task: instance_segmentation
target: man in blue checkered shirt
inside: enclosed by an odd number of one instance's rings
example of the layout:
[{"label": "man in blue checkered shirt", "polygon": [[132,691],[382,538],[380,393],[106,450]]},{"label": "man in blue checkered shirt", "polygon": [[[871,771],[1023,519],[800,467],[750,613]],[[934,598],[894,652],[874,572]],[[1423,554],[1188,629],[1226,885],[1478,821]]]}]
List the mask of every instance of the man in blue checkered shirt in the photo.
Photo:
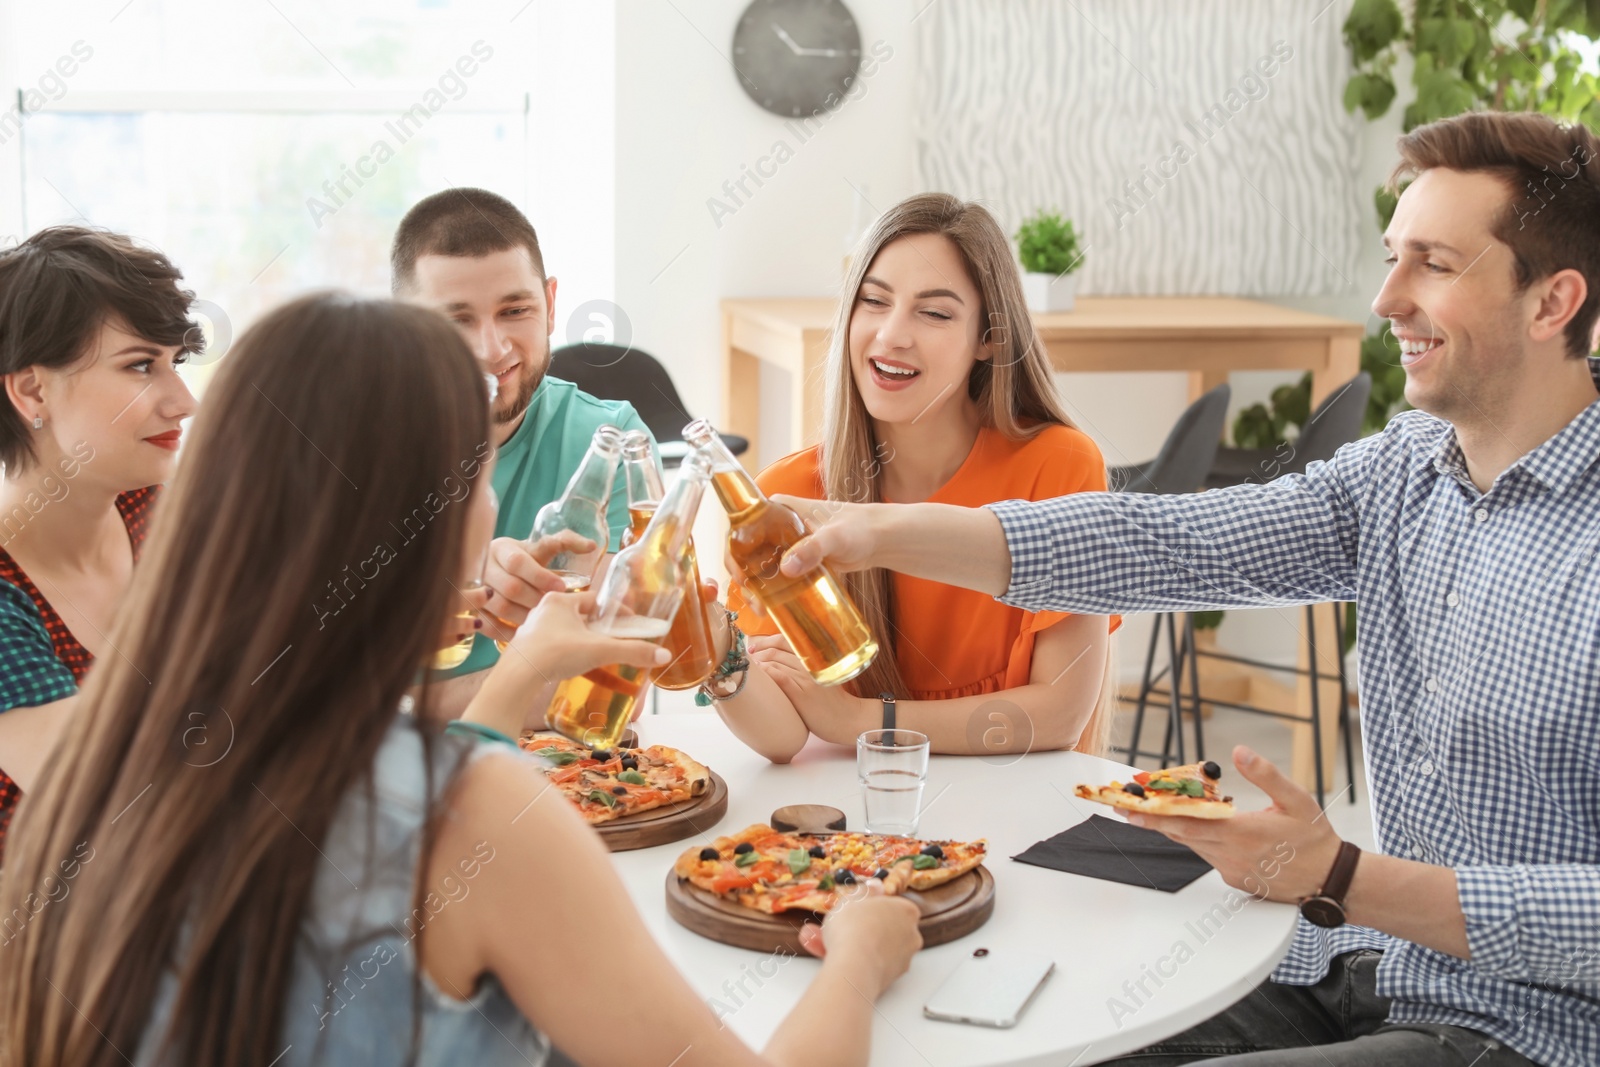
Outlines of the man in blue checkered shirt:
[{"label": "man in blue checkered shirt", "polygon": [[[1131,816],[1195,848],[1236,888],[1267,870],[1269,899],[1299,904],[1307,918],[1274,977],[1222,1015],[1119,1063],[1436,1067],[1594,1067],[1600,1063],[1600,402],[1589,359],[1600,305],[1600,139],[1533,114],[1475,113],[1422,127],[1401,138],[1398,176],[1413,174],[1384,237],[1391,269],[1373,310],[1391,321],[1413,410],[1299,475],[1196,495],[1092,494],[971,509],[925,504],[797,506],[819,527],[784,563],[794,573],[825,557],[841,570],[877,566],[986,591],[1025,609],[1110,613],[1357,601],[1362,623],[1362,721],[1379,854],[1341,843],[1310,796],[1246,747],[1233,753],[1240,772],[1274,798],[1273,807],[1220,821]],[[1287,842],[1295,858],[1278,868],[1272,857]]]}]

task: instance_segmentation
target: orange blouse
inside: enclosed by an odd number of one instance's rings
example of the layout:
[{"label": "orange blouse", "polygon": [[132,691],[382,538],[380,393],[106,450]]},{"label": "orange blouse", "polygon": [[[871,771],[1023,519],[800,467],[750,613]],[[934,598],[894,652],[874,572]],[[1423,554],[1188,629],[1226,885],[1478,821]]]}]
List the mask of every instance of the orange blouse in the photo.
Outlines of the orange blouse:
[{"label": "orange blouse", "polygon": [[[898,665],[911,690],[902,699],[937,700],[992,693],[1028,684],[1036,635],[1069,615],[1056,612],[1028,612],[1003,604],[986,594],[894,573],[896,649]],[[971,452],[956,473],[927,501],[973,507],[1010,499],[1040,500],[1082,491],[1106,490],[1105,468],[1100,451],[1087,434],[1054,424],[1026,441],[1010,440],[993,428],[981,428]],[[823,498],[819,445],[785,457],[763,470],[756,480],[764,493]],[[776,633],[770,619],[752,612],[741,615],[740,626],[752,635]],[[741,612],[744,600],[737,585],[730,591],[729,608]],[[1113,632],[1121,617],[1111,617]]]}]

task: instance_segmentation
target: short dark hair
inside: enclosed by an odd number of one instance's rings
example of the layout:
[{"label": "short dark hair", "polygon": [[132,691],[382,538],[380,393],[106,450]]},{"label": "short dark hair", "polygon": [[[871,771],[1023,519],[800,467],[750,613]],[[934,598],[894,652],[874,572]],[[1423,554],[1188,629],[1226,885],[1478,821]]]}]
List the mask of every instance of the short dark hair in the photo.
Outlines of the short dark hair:
[{"label": "short dark hair", "polygon": [[1501,214],[1491,223],[1491,234],[1512,250],[1518,290],[1563,269],[1576,269],[1587,280],[1587,297],[1564,330],[1570,355],[1583,356],[1590,352],[1596,320],[1600,315],[1600,138],[1581,125],[1564,125],[1535,112],[1471,112],[1422,126],[1399,138],[1400,161],[1388,180],[1393,192],[1402,178],[1436,167],[1465,172],[1484,172],[1500,179],[1511,193]]},{"label": "short dark hair", "polygon": [[397,230],[391,253],[391,281],[393,293],[399,294],[413,286],[416,262],[422,255],[477,257],[521,247],[526,249],[541,280],[546,278],[538,237],[527,217],[507,199],[489,191],[471,187],[458,187],[437,192],[421,200],[406,213]]},{"label": "short dark hair", "polygon": [[[159,251],[141,246],[125,235],[97,228],[65,225],[44,228],[13,248],[0,253],[0,375],[35,367],[66,368],[87,355],[103,323],[119,317],[130,331],[151,344],[197,352],[203,348],[203,334],[188,314],[195,294],[178,286],[183,274]],[[36,462],[31,433],[13,404],[0,404],[0,463],[13,470]]]}]

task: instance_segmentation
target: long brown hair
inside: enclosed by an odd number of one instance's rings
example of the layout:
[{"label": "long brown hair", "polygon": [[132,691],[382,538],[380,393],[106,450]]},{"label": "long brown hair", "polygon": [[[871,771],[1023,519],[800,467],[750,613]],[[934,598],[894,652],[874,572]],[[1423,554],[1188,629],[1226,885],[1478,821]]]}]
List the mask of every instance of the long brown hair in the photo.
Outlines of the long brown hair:
[{"label": "long brown hair", "polygon": [[[1016,441],[1031,438],[1052,424],[1076,428],[1059,400],[1046,353],[1027,308],[1011,246],[995,218],[982,205],[942,193],[924,193],[904,200],[880,216],[854,249],[832,330],[828,357],[822,455],[823,488],[827,499],[854,502],[880,502],[882,465],[893,458],[881,455],[871,418],[854,379],[849,342],[849,325],[866,272],[881,250],[896,239],[917,234],[939,234],[952,242],[980,296],[981,342],[989,346],[990,358],[975,362],[966,389],[978,408],[981,423]],[[845,575],[848,590],[878,639],[880,652],[871,665],[851,683],[853,693],[873,696],[886,691],[904,697],[909,693],[897,661],[893,587],[889,571],[876,568]],[[1104,691],[1100,704],[1078,747],[1100,750],[1111,719]]]},{"label": "long brown hair", "polygon": [[[84,685],[69,738],[19,810],[0,884],[0,917],[13,917],[0,976],[0,1064],[111,1067],[141,1047],[163,976],[172,968],[178,986],[165,1033],[152,1033],[166,1063],[267,1064],[276,1056],[300,924],[333,817],[349,790],[370,786],[373,763],[405,691],[434,645],[458,581],[466,528],[466,501],[486,452],[489,396],[467,348],[445,319],[420,307],[320,293],[273,311],[242,337],[213,381],[100,662]],[[49,893],[52,900],[35,914],[30,903]]]}]

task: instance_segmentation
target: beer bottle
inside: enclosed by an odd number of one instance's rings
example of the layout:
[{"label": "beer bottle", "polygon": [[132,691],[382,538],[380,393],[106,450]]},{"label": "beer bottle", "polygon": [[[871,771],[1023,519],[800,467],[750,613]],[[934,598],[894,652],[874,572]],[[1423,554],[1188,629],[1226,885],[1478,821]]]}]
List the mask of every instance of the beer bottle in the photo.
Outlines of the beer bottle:
[{"label": "beer bottle", "polygon": [[609,538],[607,511],[620,453],[621,432],[616,426],[602,425],[596,430],[589,448],[561,497],[540,509],[528,539],[532,544],[567,531],[593,541],[594,547],[585,553],[561,552],[550,559],[546,568],[562,577],[568,592],[586,589],[607,549]]},{"label": "beer bottle", "polygon": [[[681,465],[678,477],[637,540],[615,556],[604,577],[590,626],[613,637],[650,640],[661,644],[667,638],[689,582],[687,551],[694,519],[710,472],[706,458],[693,454]],[[635,706],[654,673],[652,669],[612,664],[560,682],[547,712],[548,725],[570,738],[591,747],[608,748],[616,746],[632,717]]]},{"label": "beer bottle", "polygon": [[698,420],[684,429],[683,437],[708,455],[712,469],[711,482],[731,521],[729,552],[746,586],[789,643],[814,679],[822,685],[838,684],[856,676],[869,665],[879,649],[870,630],[830,569],[824,564],[793,578],[780,572],[779,566],[786,551],[809,532],[800,517],[791,509],[767,499],[706,420]]},{"label": "beer bottle", "polygon": [[[685,544],[686,573],[683,599],[664,644],[673,657],[654,679],[654,684],[663,689],[682,690],[697,687],[711,675],[718,662],[711,627],[700,592],[701,582],[692,535]],[[645,432],[635,430],[625,434],[623,440],[623,467],[629,502],[630,528],[623,536],[624,548],[642,536],[663,498],[662,482],[650,438]]]}]

